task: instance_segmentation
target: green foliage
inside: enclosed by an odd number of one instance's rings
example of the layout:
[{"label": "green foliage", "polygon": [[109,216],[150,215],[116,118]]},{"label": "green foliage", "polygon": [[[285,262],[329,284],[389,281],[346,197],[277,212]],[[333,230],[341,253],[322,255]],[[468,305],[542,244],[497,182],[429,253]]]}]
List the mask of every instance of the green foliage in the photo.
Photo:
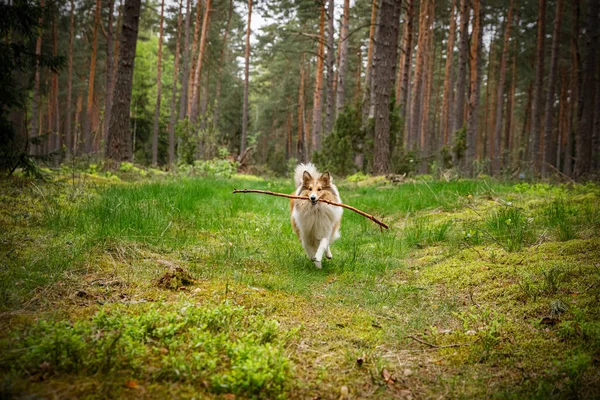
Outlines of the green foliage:
[{"label": "green foliage", "polygon": [[574,229],[575,227],[572,221],[577,212],[575,209],[568,204],[561,198],[560,198],[553,201],[544,208],[543,213],[547,221],[548,225],[556,230],[559,240],[564,241],[573,239],[576,235]]},{"label": "green foliage", "polygon": [[346,107],[336,121],[333,132],[325,137],[322,144],[322,149],[314,153],[313,160],[318,167],[323,171],[328,171],[337,176],[346,176],[355,172],[357,168],[354,162],[354,155],[359,151],[366,134],[361,127],[361,116],[359,112],[352,108]]},{"label": "green foliage", "polygon": [[283,331],[275,320],[269,320],[261,314],[250,313],[241,307],[225,303],[220,305],[206,305],[199,307],[194,304],[179,304],[174,306],[153,305],[145,307],[115,307],[97,312],[91,319],[70,323],[66,321],[40,321],[29,328],[15,331],[0,343],[4,356],[0,361],[0,368],[19,373],[23,371],[35,372],[42,364],[57,374],[69,373],[106,374],[117,371],[121,374],[142,378],[154,377],[161,380],[197,383],[205,380],[212,383],[207,389],[215,393],[231,393],[260,398],[272,398],[284,396],[287,380],[291,378],[292,369],[283,347],[289,337],[289,332]]}]

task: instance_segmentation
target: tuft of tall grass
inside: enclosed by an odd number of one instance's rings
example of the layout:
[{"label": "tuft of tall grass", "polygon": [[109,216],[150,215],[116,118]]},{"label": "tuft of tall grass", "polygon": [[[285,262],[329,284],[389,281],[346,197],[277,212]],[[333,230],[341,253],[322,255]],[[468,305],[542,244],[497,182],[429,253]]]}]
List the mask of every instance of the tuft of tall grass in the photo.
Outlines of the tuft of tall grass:
[{"label": "tuft of tall grass", "polygon": [[501,244],[507,251],[512,252],[521,250],[531,239],[533,235],[531,224],[524,212],[521,208],[510,206],[504,206],[498,210],[491,213],[486,222],[486,225],[493,238]]},{"label": "tuft of tall grass", "polygon": [[560,198],[551,202],[543,209],[542,213],[545,218],[547,225],[555,229],[559,240],[564,241],[570,240],[576,238],[576,233],[574,217],[576,214],[576,209],[572,206],[566,203],[564,199]]}]

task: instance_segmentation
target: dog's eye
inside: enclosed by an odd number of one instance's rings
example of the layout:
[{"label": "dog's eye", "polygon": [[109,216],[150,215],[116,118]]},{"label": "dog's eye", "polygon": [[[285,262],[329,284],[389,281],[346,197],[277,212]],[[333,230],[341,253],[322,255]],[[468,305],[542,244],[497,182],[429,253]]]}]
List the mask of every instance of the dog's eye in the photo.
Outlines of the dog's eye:
[{"label": "dog's eye", "polygon": [[321,191],[323,189],[319,188],[318,187],[318,191]]},{"label": "dog's eye", "polygon": [[308,190],[312,191],[312,186],[311,188],[310,186]]}]

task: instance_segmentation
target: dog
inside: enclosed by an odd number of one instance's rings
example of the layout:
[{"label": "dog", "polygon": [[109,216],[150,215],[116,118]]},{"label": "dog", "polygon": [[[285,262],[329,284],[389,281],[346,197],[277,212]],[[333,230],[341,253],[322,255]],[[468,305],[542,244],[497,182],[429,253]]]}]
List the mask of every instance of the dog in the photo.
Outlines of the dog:
[{"label": "dog", "polygon": [[309,197],[310,201],[293,199],[290,202],[291,221],[293,229],[301,242],[306,253],[317,268],[322,269],[321,261],[324,253],[329,260],[333,257],[329,246],[340,237],[340,225],[343,212],[343,207],[333,206],[317,200],[322,199],[342,203],[337,187],[333,184],[329,171],[321,174],[311,162],[307,164],[300,164],[295,168],[294,183],[296,188],[295,195]]}]

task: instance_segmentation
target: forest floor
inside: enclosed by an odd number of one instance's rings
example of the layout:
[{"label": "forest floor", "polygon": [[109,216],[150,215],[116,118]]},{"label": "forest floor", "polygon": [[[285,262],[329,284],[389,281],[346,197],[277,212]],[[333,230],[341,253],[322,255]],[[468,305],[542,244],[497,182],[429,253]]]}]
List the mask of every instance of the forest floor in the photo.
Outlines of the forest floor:
[{"label": "forest floor", "polygon": [[54,174],[47,183],[19,178],[0,181],[0,398],[315,398],[600,398],[600,187],[594,184],[576,185],[531,184],[480,179],[445,182],[418,179],[396,184],[374,178],[337,182],[344,202],[382,218],[391,227],[387,232],[362,216],[345,210],[341,239],[332,246],[333,257],[318,271],[305,255],[290,226],[288,200],[256,194],[232,194],[232,189],[254,188],[290,193],[292,182],[237,175],[230,179],[156,177],[128,183],[126,173],[119,179],[79,173]]}]

